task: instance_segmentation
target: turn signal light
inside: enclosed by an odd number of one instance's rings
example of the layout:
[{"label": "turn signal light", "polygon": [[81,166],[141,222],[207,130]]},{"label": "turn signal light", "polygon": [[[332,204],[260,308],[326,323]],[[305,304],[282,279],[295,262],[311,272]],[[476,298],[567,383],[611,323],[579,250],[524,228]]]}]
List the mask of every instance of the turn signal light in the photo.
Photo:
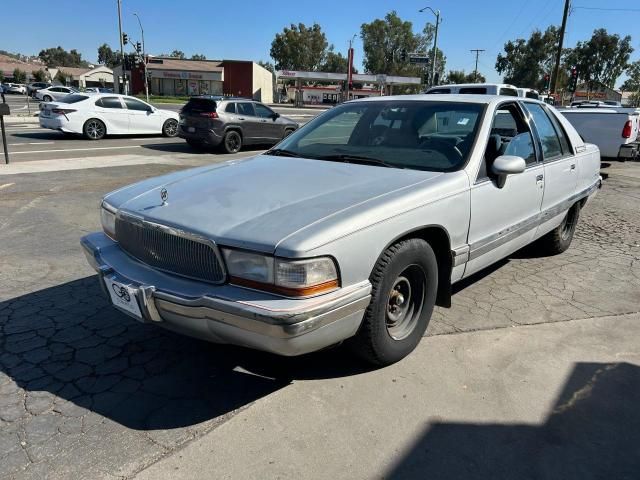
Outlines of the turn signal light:
[{"label": "turn signal light", "polygon": [[625,139],[631,138],[632,132],[632,124],[631,120],[627,120],[623,128],[622,134],[622,138],[627,138]]}]

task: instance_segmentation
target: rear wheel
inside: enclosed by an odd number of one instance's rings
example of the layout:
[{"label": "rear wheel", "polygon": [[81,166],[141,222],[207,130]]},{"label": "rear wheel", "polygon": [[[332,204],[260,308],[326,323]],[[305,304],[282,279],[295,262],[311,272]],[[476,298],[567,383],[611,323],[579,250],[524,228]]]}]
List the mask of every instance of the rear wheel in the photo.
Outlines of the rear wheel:
[{"label": "rear wheel", "polygon": [[288,129],[286,130],[285,130],[283,138],[285,138],[292,134],[295,131],[292,129]]},{"label": "rear wheel", "polygon": [[380,257],[370,277],[372,285],[372,300],[366,311],[359,332],[348,342],[354,352],[370,363],[380,366],[384,366],[397,362],[413,351],[420,341],[427,328],[435,303],[438,284],[438,268],[435,255],[430,245],[422,239],[408,239],[392,246]]},{"label": "rear wheel", "polygon": [[239,132],[235,131],[228,131],[225,135],[222,144],[223,150],[227,153],[236,153],[241,150],[242,144],[242,138]]},{"label": "rear wheel", "polygon": [[50,102],[52,101],[52,97],[48,95],[46,95],[43,97],[43,101],[46,102]]},{"label": "rear wheel", "polygon": [[162,131],[163,136],[168,137],[173,137],[177,136],[178,130],[178,122],[174,119],[169,119],[165,121],[163,126]]},{"label": "rear wheel", "polygon": [[106,128],[105,124],[101,121],[97,119],[90,119],[84,124],[83,131],[85,138],[92,140],[98,140],[103,138],[106,134]]},{"label": "rear wheel", "polygon": [[548,255],[554,255],[562,253],[568,249],[572,241],[578,222],[580,209],[579,204],[575,204],[566,214],[561,224],[553,230],[541,238],[538,242],[539,247]]}]

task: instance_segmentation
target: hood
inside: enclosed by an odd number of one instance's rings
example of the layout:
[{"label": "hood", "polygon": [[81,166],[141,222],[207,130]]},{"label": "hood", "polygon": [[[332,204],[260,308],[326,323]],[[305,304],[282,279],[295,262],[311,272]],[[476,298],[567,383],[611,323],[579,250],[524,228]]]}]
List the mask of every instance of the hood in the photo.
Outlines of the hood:
[{"label": "hood", "polygon": [[[312,224],[316,225],[334,214],[363,207],[367,202],[440,176],[440,173],[407,170],[306,159],[260,155],[249,159],[165,176],[152,184],[144,183],[120,190],[113,195],[114,206],[159,223],[174,226],[206,236],[220,244],[272,253],[280,241]],[[167,203],[163,206],[160,193],[162,187],[168,191]]]}]

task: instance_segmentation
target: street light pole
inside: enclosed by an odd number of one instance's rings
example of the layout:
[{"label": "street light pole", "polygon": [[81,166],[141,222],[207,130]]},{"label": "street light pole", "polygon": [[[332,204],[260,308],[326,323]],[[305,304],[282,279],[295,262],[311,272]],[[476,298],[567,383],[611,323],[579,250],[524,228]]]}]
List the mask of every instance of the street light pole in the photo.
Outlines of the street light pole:
[{"label": "street light pole", "polygon": [[118,13],[119,33],[121,60],[122,71],[123,87],[124,93],[127,94],[126,74],[125,70],[124,51],[123,39],[122,30],[121,7],[121,0],[117,0]]},{"label": "street light pole", "polygon": [[144,37],[144,33],[140,18],[136,12],[132,14],[137,18],[140,28],[141,32],[142,46],[142,57],[144,69],[144,83],[145,89],[146,101],[149,102],[148,82],[147,71],[147,65],[145,45]]},{"label": "street light pole", "polygon": [[434,14],[436,18],[434,40],[433,51],[432,55],[431,76],[431,84],[434,85],[435,81],[437,46],[438,33],[439,23],[441,22],[440,15],[440,11],[436,10],[434,11],[431,7],[427,6],[419,10],[419,12],[423,12],[428,9]]}]

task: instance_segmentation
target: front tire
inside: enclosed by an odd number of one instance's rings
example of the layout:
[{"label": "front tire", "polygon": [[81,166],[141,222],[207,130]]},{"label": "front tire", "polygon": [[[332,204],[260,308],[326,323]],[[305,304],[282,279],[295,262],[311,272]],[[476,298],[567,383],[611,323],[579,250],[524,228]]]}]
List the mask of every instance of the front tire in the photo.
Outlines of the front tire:
[{"label": "front tire", "polygon": [[101,121],[97,119],[90,119],[86,121],[83,127],[83,133],[85,137],[90,140],[99,140],[105,137],[106,133],[106,128],[105,124]]},{"label": "front tire", "polygon": [[52,97],[48,95],[46,95],[43,97],[43,101],[46,102],[50,102],[52,101]]},{"label": "front tire", "polygon": [[430,245],[422,239],[408,239],[391,246],[379,259],[370,277],[372,285],[372,299],[366,311],[359,332],[348,342],[354,352],[369,363],[379,366],[390,365],[402,359],[415,349],[425,332],[431,317],[435,303],[438,285],[438,267],[436,257]]},{"label": "front tire", "polygon": [[579,204],[575,204],[566,214],[561,224],[553,230],[539,239],[538,245],[545,254],[550,255],[556,255],[562,253],[568,249],[571,243],[578,223],[580,207]]},{"label": "front tire", "polygon": [[178,122],[174,119],[169,119],[165,121],[163,126],[162,131],[163,136],[171,138],[176,137],[178,133]]},{"label": "front tire", "polygon": [[228,131],[225,135],[222,143],[222,147],[225,152],[230,154],[239,152],[242,147],[242,138],[239,132],[231,130],[233,131]]}]

